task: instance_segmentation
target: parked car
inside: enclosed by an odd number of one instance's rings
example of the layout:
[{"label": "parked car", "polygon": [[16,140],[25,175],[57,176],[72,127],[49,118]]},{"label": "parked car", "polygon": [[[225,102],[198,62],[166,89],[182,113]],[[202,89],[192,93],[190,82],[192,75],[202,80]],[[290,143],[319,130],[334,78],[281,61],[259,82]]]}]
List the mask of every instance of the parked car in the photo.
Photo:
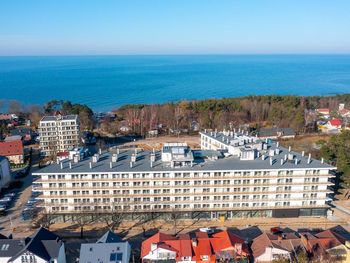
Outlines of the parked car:
[{"label": "parked car", "polygon": [[36,198],[32,197],[28,199],[27,204],[34,204],[38,202],[38,200]]},{"label": "parked car", "polygon": [[14,198],[16,195],[16,193],[10,192],[12,193],[8,193],[3,196],[5,197]]}]

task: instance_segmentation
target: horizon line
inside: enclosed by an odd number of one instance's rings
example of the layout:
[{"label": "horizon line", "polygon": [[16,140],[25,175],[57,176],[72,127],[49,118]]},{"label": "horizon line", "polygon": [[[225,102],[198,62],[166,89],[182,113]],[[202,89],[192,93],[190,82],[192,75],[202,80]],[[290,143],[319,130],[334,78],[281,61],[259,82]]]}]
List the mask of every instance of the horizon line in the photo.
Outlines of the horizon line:
[{"label": "horizon line", "polygon": [[115,56],[287,56],[285,55],[294,56],[301,56],[305,55],[312,56],[327,56],[331,55],[334,56],[346,56],[350,55],[350,51],[349,53],[291,53],[285,52],[287,53],[154,53],[146,54],[142,53],[128,54],[29,54],[7,55],[0,55],[0,57],[92,57]]}]

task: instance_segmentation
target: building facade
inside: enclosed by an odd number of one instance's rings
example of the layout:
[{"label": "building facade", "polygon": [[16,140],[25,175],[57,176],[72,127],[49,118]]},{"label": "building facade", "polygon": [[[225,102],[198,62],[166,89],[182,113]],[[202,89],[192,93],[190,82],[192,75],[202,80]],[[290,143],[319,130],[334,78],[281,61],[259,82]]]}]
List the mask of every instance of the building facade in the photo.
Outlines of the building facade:
[{"label": "building facade", "polygon": [[10,168],[10,166],[9,162],[7,158],[3,156],[0,156],[0,192],[4,187],[8,186],[12,179]]},{"label": "building facade", "polygon": [[78,115],[59,115],[55,116],[46,116],[41,119],[38,129],[40,138],[40,146],[42,151],[45,156],[50,156],[55,155],[59,152],[64,152],[71,148],[75,147],[79,145],[79,138],[80,128]]},{"label": "building facade", "polygon": [[34,173],[38,177],[36,189],[42,192],[43,206],[47,212],[65,215],[73,215],[79,213],[91,214],[105,212],[121,211],[133,213],[160,213],[166,215],[176,212],[187,218],[201,217],[205,218],[272,217],[325,216],[328,208],[326,204],[327,196],[333,192],[330,188],[333,184],[331,171],[337,168],[323,162],[281,147],[275,143],[268,143],[244,134],[223,133],[201,133],[202,150],[192,150],[185,144],[165,144],[161,151],[118,150],[114,153],[105,153],[81,160],[75,158],[50,165]]}]

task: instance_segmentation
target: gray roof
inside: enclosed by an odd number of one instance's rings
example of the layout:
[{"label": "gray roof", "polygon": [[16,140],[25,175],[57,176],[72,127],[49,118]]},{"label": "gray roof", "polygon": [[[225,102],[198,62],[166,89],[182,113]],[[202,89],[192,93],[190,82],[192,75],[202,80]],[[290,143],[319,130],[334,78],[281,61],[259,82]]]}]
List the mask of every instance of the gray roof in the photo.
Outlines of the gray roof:
[{"label": "gray roof", "polygon": [[81,244],[79,262],[82,263],[108,262],[111,262],[110,257],[111,257],[111,253],[122,253],[122,262],[129,262],[130,254],[130,246],[128,242],[120,242],[118,243],[99,243],[85,244]]},{"label": "gray roof", "polygon": [[[78,115],[61,115],[62,120],[76,120],[78,117]],[[45,116],[40,120],[43,121],[56,121],[58,117],[59,116]]]},{"label": "gray roof", "polygon": [[279,135],[276,133],[281,133],[281,136],[295,136],[295,132],[294,129],[290,128],[281,128],[274,127],[270,128],[260,128],[258,134],[259,137],[275,137]]},{"label": "gray roof", "polygon": [[[161,162],[161,153],[156,151],[156,160],[152,168],[150,165],[150,155],[153,151],[142,151],[138,153],[136,163],[134,163],[132,168],[130,167],[131,155],[135,152],[130,150],[122,151],[121,149],[117,162],[113,163],[112,170],[110,167],[111,157],[111,153],[102,153],[97,163],[92,163],[92,168],[91,170],[88,163],[92,162],[91,158],[86,158],[78,163],[72,163],[72,169],[69,168],[69,160],[62,161],[63,169],[60,168],[60,164],[54,163],[34,172],[33,174],[50,173],[90,173],[121,172],[140,172],[185,171],[209,171],[220,170],[224,171],[241,170],[245,170],[298,169],[336,169],[335,167],[315,159],[311,159],[311,164],[307,163],[308,156],[303,156],[297,152],[292,152],[298,161],[297,166],[294,161],[287,161],[281,166],[281,159],[283,159],[285,154],[289,154],[288,149],[279,146],[280,154],[273,156],[273,164],[271,165],[268,157],[263,160],[260,158],[256,158],[253,160],[241,160],[237,157],[228,157],[215,160],[209,160],[198,158],[193,160],[193,166],[177,167],[172,168],[169,163]],[[273,144],[270,144],[270,149],[275,149],[277,145]]]},{"label": "gray roof", "polygon": [[22,140],[22,136],[18,135],[10,135],[12,136],[8,136],[3,140],[7,142],[9,141],[13,141]]},{"label": "gray roof", "polygon": [[123,242],[123,240],[116,234],[110,230],[109,230],[95,243],[110,243]]},{"label": "gray roof", "polygon": [[8,257],[12,257],[22,250],[24,247],[25,246],[24,241],[20,240],[5,239],[1,239],[0,242],[0,258]]},{"label": "gray roof", "polygon": [[11,258],[12,261],[20,256],[25,252],[28,251],[47,261],[50,261],[50,259],[57,258],[59,251],[60,247],[62,246],[62,242],[59,237],[55,234],[46,229],[41,227],[35,234],[28,238],[30,240],[26,244],[26,246]]}]

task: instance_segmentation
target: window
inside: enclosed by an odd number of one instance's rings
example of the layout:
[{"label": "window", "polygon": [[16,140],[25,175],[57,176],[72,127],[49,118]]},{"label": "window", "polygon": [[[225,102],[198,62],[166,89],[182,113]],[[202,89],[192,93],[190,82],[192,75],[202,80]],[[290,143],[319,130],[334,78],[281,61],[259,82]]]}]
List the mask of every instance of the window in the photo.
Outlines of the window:
[{"label": "window", "polygon": [[117,258],[116,254],[118,253],[111,253],[110,256],[110,261],[116,261],[116,256]]}]

